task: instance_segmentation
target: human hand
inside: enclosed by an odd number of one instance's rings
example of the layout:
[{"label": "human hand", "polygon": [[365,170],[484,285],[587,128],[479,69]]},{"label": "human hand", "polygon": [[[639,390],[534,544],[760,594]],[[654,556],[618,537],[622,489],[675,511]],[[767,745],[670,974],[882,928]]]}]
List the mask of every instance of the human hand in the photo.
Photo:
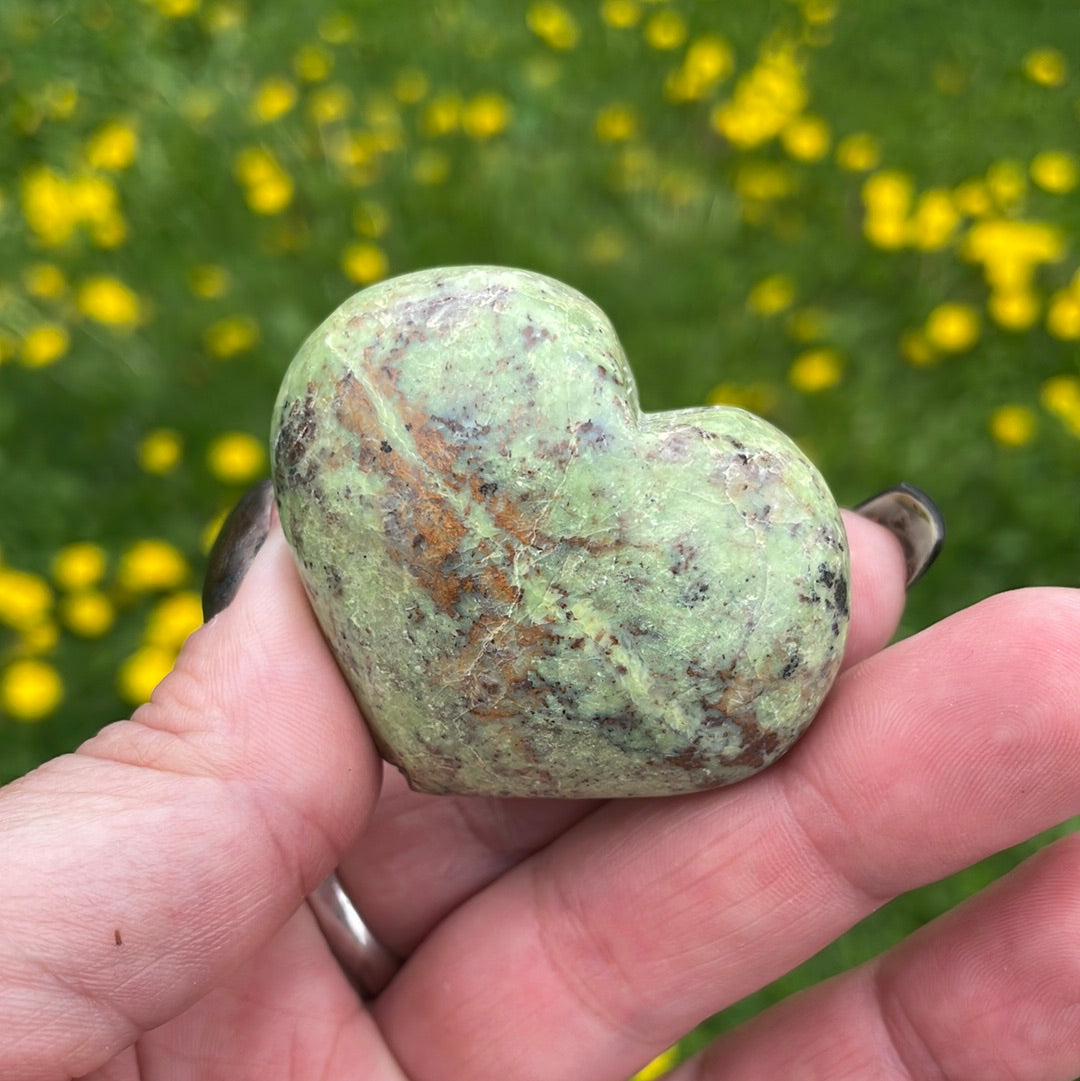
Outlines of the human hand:
[{"label": "human hand", "polygon": [[[380,762],[313,621],[280,532],[273,530],[230,607],[194,635],[149,706],[0,792],[0,1078],[181,1078],[550,1079],[621,1079],[703,1018],[788,970],[894,894],[957,869],[1077,812],[1080,769],[1076,650],[1080,595],[1059,589],[998,596],[883,651],[902,610],[903,570],[896,543],[879,527],[852,516],[853,620],[845,671],[808,735],[781,763],[739,786],[687,797],[603,803],[461,799],[415,795],[390,770],[379,798]],[[1068,838],[878,961],[789,1000],[721,1041],[675,1077],[1073,1077],[1080,1066],[1080,1022],[1075,1011],[1078,954],[1071,948],[1080,854]],[[389,988],[363,1005],[333,959],[303,898],[335,865],[371,929],[407,962]]]}]

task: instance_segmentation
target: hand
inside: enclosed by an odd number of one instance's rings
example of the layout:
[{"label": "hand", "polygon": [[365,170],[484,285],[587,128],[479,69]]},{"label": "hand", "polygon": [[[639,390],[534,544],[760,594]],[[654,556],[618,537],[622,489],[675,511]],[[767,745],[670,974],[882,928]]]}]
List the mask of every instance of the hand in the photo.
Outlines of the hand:
[{"label": "hand", "polygon": [[[326,1078],[598,1081],[623,1078],[703,1018],[787,971],[896,893],[941,876],[1063,820],[1080,809],[1080,593],[1038,589],[996,597],[885,650],[902,608],[903,566],[896,542],[879,526],[852,516],[853,622],[845,671],[808,735],[781,763],[739,786],[682,798],[602,803],[472,800],[414,795],[389,771],[379,794],[380,762],[312,619],[280,532],[273,530],[230,606],[188,641],[175,671],[136,715],[0,791],[0,1079]],[[700,1079],[1005,1077],[1072,1078],[1080,1069],[1080,1016],[1077,1011],[1080,850],[1069,837],[878,960],[790,999],[719,1042],[673,1076]],[[335,865],[373,931],[408,962],[377,1001],[361,1004],[330,954],[303,898]]]}]

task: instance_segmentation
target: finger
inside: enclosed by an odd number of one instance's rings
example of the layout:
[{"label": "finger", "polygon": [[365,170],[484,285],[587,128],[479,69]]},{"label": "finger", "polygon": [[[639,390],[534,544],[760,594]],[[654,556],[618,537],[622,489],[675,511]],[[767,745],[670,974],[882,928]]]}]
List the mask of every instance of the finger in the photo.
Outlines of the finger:
[{"label": "finger", "polygon": [[[443,916],[514,865],[547,844],[597,806],[597,801],[465,799],[412,793],[397,773],[390,769],[370,828],[340,868],[344,884],[375,934],[400,955],[407,955]],[[895,631],[903,608],[905,571],[903,553],[893,534],[879,525],[850,512],[844,515],[852,553],[852,618],[845,659],[846,667],[883,647]]]},{"label": "finger", "polygon": [[886,1077],[901,1081],[946,1078],[1009,1078],[1018,1081],[1067,1081],[1080,1073],[1080,1016],[1076,993],[1080,970],[1080,840],[1075,836],[1056,843],[971,900],[937,920],[882,957],[783,1002],[712,1045],[702,1056],[672,1076],[672,1081],[756,1081],[761,1078],[784,1077],[826,1081]]},{"label": "finger", "polygon": [[[424,941],[374,1009],[406,1073],[417,1081],[455,1074],[479,1079],[536,1076],[599,1078],[625,1074],[707,1016],[795,966],[887,899],[1024,839],[1080,810],[1080,658],[1073,647],[1080,629],[1080,592],[1033,589],[992,599],[867,659],[844,674],[805,741],[781,763],[747,784],[683,799],[609,803],[462,907]],[[452,1034],[478,1031],[485,1017],[505,1019],[479,1050]]]},{"label": "finger", "polygon": [[377,757],[309,611],[280,530],[272,532],[232,605],[189,639],[173,672],[131,720],[111,725],[73,754],[55,760],[0,792],[0,1030],[5,1033],[0,1061],[3,1076],[81,1076],[136,1036],[190,1004],[277,930],[349,843],[375,797],[378,783]]}]

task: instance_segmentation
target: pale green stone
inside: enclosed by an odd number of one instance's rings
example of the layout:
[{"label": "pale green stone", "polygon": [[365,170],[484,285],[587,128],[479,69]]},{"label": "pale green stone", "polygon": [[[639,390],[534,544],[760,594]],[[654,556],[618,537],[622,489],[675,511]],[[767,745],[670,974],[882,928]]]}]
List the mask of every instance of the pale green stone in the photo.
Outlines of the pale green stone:
[{"label": "pale green stone", "polygon": [[639,410],[633,378],[612,326],[596,305],[560,282],[524,271],[474,267],[424,271],[381,283],[349,299],[306,341],[284,379],[276,406],[272,438],[275,488],[282,522],[315,612],[384,755],[422,791],[505,796],[640,796],[686,792],[741,780],[779,758],[811,721],[838,670],[848,625],[848,556],[839,510],[819,474],[788,437],[754,415],[725,406],[651,414]]}]

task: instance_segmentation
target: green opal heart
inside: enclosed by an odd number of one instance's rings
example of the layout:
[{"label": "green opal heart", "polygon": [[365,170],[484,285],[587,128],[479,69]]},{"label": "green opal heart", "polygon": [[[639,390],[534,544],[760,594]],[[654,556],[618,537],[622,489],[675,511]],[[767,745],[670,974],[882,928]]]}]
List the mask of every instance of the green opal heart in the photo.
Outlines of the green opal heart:
[{"label": "green opal heart", "polygon": [[629,367],[611,324],[597,307],[573,289],[535,273],[491,267],[427,270],[380,283],[347,300],[304,344],[285,376],[275,409],[272,437],[274,482],[280,517],[314,610],[384,756],[421,792],[501,796],[644,796],[683,793],[741,780],[778,759],[810,723],[838,670],[848,625],[848,560],[845,533],[835,501],[817,471],[787,437],[752,414],[726,406],[643,414]]}]

